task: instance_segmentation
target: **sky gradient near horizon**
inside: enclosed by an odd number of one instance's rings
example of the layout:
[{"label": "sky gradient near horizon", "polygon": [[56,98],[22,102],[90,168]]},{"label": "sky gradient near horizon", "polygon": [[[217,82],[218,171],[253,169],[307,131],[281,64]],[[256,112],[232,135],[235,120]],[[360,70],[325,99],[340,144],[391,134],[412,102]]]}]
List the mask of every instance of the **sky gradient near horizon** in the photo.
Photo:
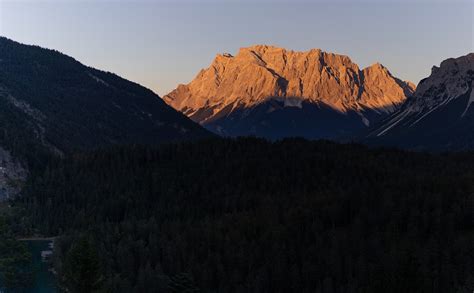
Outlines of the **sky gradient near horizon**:
[{"label": "sky gradient near horizon", "polygon": [[431,67],[450,57],[457,57],[474,51],[474,0],[414,0],[335,0],[295,0],[255,0],[202,0],[142,0],[136,1],[114,0],[36,0],[0,0],[0,34],[17,41],[58,50],[75,58],[85,64],[100,69],[110,71],[143,85],[163,96],[179,84],[191,81],[201,68],[208,67],[216,54],[226,52],[235,54],[239,48],[257,44],[274,45],[300,51],[318,47],[325,51],[347,55],[362,68],[377,62],[383,63],[396,77],[416,83],[430,74]]}]

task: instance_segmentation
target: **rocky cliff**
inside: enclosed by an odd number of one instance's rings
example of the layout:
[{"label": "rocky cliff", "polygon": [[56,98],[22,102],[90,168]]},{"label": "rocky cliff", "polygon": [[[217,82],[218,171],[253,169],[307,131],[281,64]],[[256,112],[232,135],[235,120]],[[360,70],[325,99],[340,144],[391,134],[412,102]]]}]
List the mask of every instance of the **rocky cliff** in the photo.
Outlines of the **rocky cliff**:
[{"label": "rocky cliff", "polygon": [[451,58],[444,61],[438,66],[433,66],[431,75],[420,82],[416,91],[406,102],[402,107],[370,131],[369,141],[417,149],[465,150],[474,148],[474,90],[474,52],[457,58]]},{"label": "rocky cliff", "polygon": [[[266,109],[267,112],[274,112],[275,106],[281,104],[283,108],[289,107],[301,109],[304,105],[331,110],[339,114],[356,113],[360,124],[368,126],[379,118],[396,110],[414,90],[414,85],[396,78],[385,67],[378,63],[361,70],[348,56],[323,52],[319,48],[304,52],[297,52],[271,46],[260,45],[241,49],[235,57],[230,54],[217,55],[209,68],[201,70],[194,80],[186,85],[181,85],[163,98],[169,105],[182,112],[195,121],[221,134],[233,135],[237,134],[228,127],[223,127],[226,118],[232,118],[234,126],[248,118],[249,111],[272,101],[273,106]],[[265,116],[257,119],[257,123],[265,123]],[[378,114],[377,115],[367,114],[367,110]],[[250,129],[248,134],[253,134]]]}]

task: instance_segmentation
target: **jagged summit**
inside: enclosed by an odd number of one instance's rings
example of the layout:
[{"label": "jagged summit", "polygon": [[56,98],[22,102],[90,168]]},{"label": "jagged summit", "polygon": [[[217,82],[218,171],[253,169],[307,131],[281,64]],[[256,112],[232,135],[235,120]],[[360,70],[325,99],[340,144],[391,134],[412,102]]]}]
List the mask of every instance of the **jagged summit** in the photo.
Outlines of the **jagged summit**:
[{"label": "jagged summit", "polygon": [[474,90],[474,52],[457,58],[450,58],[441,62],[440,66],[433,66],[431,75],[420,82],[415,92],[399,110],[372,131],[370,137],[375,137],[405,146],[420,148],[461,149],[466,149],[474,145]]},{"label": "jagged summit", "polygon": [[[327,108],[340,114],[357,113],[359,122],[367,125],[377,120],[377,116],[388,114],[396,110],[415,89],[411,83],[404,82],[392,76],[388,69],[378,63],[361,70],[348,56],[325,52],[320,49],[314,49],[304,52],[294,51],[267,45],[257,45],[249,47],[241,48],[235,56],[228,53],[217,55],[208,69],[201,70],[194,80],[186,85],[181,85],[163,98],[167,103],[196,121],[206,126],[217,123],[216,127],[225,130],[216,122],[240,111],[254,108],[273,101],[282,102],[284,107],[301,107],[305,104]],[[364,115],[367,110],[374,111],[380,115]],[[221,134],[233,134],[225,132]]]}]

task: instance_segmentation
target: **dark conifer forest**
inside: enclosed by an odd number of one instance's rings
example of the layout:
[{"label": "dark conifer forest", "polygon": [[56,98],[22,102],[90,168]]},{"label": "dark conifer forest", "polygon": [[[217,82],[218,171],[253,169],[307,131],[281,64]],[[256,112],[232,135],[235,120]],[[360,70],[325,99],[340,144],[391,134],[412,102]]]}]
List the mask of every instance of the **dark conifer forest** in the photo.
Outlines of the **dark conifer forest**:
[{"label": "dark conifer forest", "polygon": [[34,272],[29,265],[32,257],[26,245],[26,244],[20,242],[15,239],[15,234],[10,230],[8,222],[3,215],[3,211],[0,206],[0,287],[0,292],[12,292],[3,290],[14,288],[19,289],[18,292],[22,292],[23,288],[31,284],[33,278]]},{"label": "dark conifer forest", "polygon": [[43,171],[32,174],[17,205],[24,208],[23,217],[11,229],[27,231],[38,230],[49,236],[61,235],[56,251],[61,282],[73,292],[314,292],[328,293],[363,292],[472,292],[474,285],[474,153],[430,154],[387,149],[371,149],[362,145],[291,139],[275,142],[252,138],[218,139],[153,147],[129,146],[76,154],[52,161]]}]

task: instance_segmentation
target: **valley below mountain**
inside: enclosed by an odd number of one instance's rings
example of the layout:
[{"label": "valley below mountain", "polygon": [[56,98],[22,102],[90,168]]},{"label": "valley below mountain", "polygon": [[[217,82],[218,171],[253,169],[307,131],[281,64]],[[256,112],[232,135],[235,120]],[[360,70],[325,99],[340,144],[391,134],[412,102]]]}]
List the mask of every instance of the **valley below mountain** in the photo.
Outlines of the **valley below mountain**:
[{"label": "valley below mountain", "polygon": [[[182,85],[162,99],[153,92],[113,74],[90,68],[59,52],[20,44],[0,37],[0,162],[0,198],[8,200],[0,205],[0,286],[17,289],[34,277],[27,247],[18,241],[19,235],[55,237],[53,262],[59,287],[71,292],[244,292],[471,292],[474,285],[472,244],[474,157],[473,152],[429,153],[424,150],[472,150],[473,54],[444,61],[418,87],[398,79],[379,63],[362,70],[347,57],[315,50],[300,53],[269,46],[243,47],[235,57],[229,54],[220,55],[188,85]],[[340,144],[330,140],[360,139],[371,146],[353,143]],[[420,152],[373,146],[396,146]],[[53,282],[49,274],[45,282]]]},{"label": "valley below mountain", "polygon": [[89,288],[102,279],[100,286],[114,292],[282,292],[360,292],[369,293],[432,292],[436,293],[455,292],[470,293],[474,285],[473,225],[474,153],[433,154],[384,149],[375,149],[360,145],[290,139],[274,142],[253,138],[233,139],[221,139],[148,147],[124,147],[77,154],[48,166],[47,171],[31,178],[22,201],[31,216],[23,220],[49,235],[65,235],[58,239],[56,249],[64,263],[63,271],[72,288],[83,288],[81,284],[75,282],[74,261],[82,260],[93,272],[85,277]]},{"label": "valley below mountain", "polygon": [[115,0],[0,0],[0,293],[474,293],[474,103],[473,0],[379,0],[292,0],[147,0],[137,1]]}]

